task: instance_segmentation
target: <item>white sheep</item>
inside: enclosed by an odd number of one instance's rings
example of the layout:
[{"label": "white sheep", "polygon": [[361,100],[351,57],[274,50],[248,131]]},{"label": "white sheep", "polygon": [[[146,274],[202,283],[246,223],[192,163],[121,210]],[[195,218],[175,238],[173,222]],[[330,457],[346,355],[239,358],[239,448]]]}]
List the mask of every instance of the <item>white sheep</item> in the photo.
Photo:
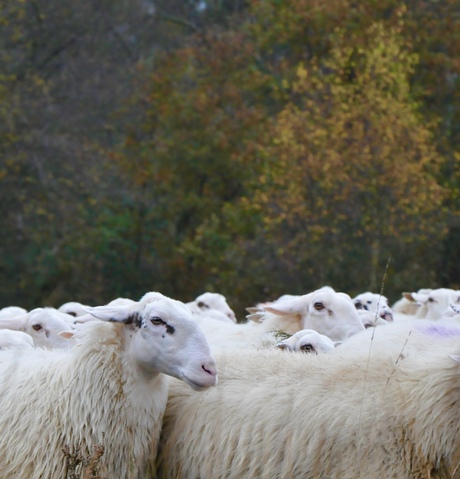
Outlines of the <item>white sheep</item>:
[{"label": "white sheep", "polygon": [[194,390],[205,390],[217,383],[216,366],[204,336],[192,319],[189,311],[182,303],[166,297],[162,297],[145,305],[91,308],[92,313],[109,322],[95,322],[84,325],[74,333],[77,345],[71,350],[53,350],[35,349],[20,356],[11,351],[0,351],[0,429],[0,477],[23,479],[66,478],[65,459],[62,449],[67,446],[70,455],[90,456],[93,446],[105,444],[105,451],[100,460],[100,477],[115,479],[135,479],[147,477],[152,469],[168,392],[169,375],[180,379]]},{"label": "white sheep", "polygon": [[199,315],[205,314],[206,317],[226,322],[229,321],[236,323],[236,317],[234,312],[227,302],[226,298],[222,294],[210,292],[205,292],[194,299],[196,300],[186,303],[186,304],[194,314]]},{"label": "white sheep", "polygon": [[[302,329],[312,329],[328,337],[333,341],[341,341],[365,329],[364,328],[362,321],[349,295],[341,292],[337,292],[329,287],[324,287],[302,296],[281,300],[265,306],[265,310],[270,313],[284,317],[295,315],[301,316]],[[262,318],[262,323],[265,323],[266,319]]]},{"label": "white sheep", "polygon": [[219,367],[219,385],[202,397],[195,397],[181,385],[173,381],[164,420],[158,460],[159,466],[157,477],[161,479],[181,479],[198,478],[231,479],[252,478],[275,479],[297,478],[322,479],[396,478],[401,479],[458,478],[460,463],[460,364],[460,356],[450,358],[445,352],[408,358],[396,364],[385,356],[347,355],[339,356],[329,355],[287,354],[275,349],[253,351],[227,351],[216,356]]},{"label": "white sheep", "polygon": [[87,314],[87,310],[91,306],[83,304],[79,302],[71,301],[72,302],[67,302],[58,307],[58,311],[65,313],[74,317],[82,316]]},{"label": "white sheep", "polygon": [[61,337],[59,333],[73,330],[71,323],[75,318],[50,307],[44,308],[36,308],[24,314],[8,318],[0,318],[0,329],[8,329],[25,332],[32,337],[35,346],[49,348],[68,348],[72,346],[72,342]]},{"label": "white sheep", "polygon": [[349,296],[343,293],[335,292],[331,287],[324,287],[302,296],[288,298],[266,305],[262,318],[259,323],[251,321],[241,324],[223,324],[216,321],[199,323],[213,350],[228,346],[239,347],[270,347],[276,344],[276,337],[270,333],[276,331],[282,331],[288,334],[293,334],[302,329],[314,329],[319,333],[327,336],[333,341],[340,341],[364,329],[363,323]]},{"label": "white sheep", "polygon": [[7,329],[0,329],[0,350],[12,348],[17,349],[29,349],[34,347],[34,343],[32,337],[28,334],[24,332]]},{"label": "white sheep", "polygon": [[353,298],[353,302],[356,309],[368,311],[375,314],[376,320],[379,318],[383,319],[384,321],[391,322],[393,321],[393,312],[386,297],[380,294],[370,292],[366,292],[358,295]]},{"label": "white sheep", "polygon": [[366,355],[379,355],[384,354],[395,361],[413,355],[424,355],[427,350],[434,349],[439,349],[446,351],[454,350],[456,346],[460,346],[460,323],[450,320],[432,320],[413,318],[415,319],[391,323],[384,327],[364,331],[349,338],[338,345],[334,353],[339,355],[345,352],[356,353],[362,353]]},{"label": "white sheep", "polygon": [[416,314],[417,317],[436,320],[441,318],[448,310],[450,304],[456,304],[460,305],[460,291],[447,288],[432,289],[429,293],[412,293],[412,298],[421,305]]},{"label": "white sheep", "polygon": [[20,315],[23,315],[27,313],[27,309],[17,306],[6,306],[8,307],[1,308],[0,311],[0,317],[1,319],[8,318]]},{"label": "white sheep", "polygon": [[[418,311],[422,306],[413,299],[411,292],[403,292],[400,299],[393,304],[392,307],[393,313],[397,316],[402,315],[403,317],[407,315],[412,316],[416,315]],[[417,291],[418,293],[425,294],[429,294],[432,290],[431,288],[422,288]],[[421,313],[423,317],[424,313]]]},{"label": "white sheep", "polygon": [[447,319],[452,320],[459,322],[460,322],[460,305],[456,304],[450,304],[449,307],[446,312],[442,315],[440,319],[443,320]]},{"label": "white sheep", "polygon": [[335,346],[339,343],[334,343],[331,339],[324,335],[318,333],[317,331],[309,329],[305,329],[297,332],[291,336],[276,343],[277,348],[295,352],[300,352],[320,354],[327,353],[335,349]]}]

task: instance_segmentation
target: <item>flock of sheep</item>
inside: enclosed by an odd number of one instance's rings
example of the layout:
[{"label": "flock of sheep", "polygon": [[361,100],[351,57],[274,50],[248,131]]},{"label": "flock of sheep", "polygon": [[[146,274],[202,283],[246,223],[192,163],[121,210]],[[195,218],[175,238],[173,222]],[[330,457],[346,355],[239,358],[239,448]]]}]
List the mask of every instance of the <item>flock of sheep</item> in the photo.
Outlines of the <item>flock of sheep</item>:
[{"label": "flock of sheep", "polygon": [[[11,305],[0,310],[0,461],[0,477],[23,479],[61,479],[70,476],[67,457],[82,450],[83,457],[71,477],[115,479],[244,479],[326,479],[390,478],[401,479],[460,479],[460,291],[444,288],[407,293],[391,307],[384,295],[367,292],[353,298],[326,286],[304,295],[288,295],[249,307],[246,321],[240,323],[223,295],[207,292],[187,304],[151,291],[137,301],[121,298],[97,307],[71,302],[56,308],[39,308],[29,311]],[[97,445],[105,446],[90,474],[86,468]]]}]

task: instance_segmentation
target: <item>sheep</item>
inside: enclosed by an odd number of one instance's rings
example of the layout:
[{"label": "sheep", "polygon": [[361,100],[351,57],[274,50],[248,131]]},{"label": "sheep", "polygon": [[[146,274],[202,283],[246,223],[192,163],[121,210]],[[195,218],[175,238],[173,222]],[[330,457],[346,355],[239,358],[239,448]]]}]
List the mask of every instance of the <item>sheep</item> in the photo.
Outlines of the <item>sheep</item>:
[{"label": "sheep", "polygon": [[393,321],[393,312],[386,297],[380,294],[370,292],[366,292],[358,295],[354,297],[353,302],[356,308],[356,309],[370,311],[376,315],[376,319],[379,318],[383,319],[384,321],[391,322]]},{"label": "sheep", "polygon": [[4,328],[24,332],[31,336],[35,346],[47,348],[70,348],[72,345],[72,341],[68,341],[58,334],[65,331],[72,331],[71,321],[75,319],[72,316],[59,312],[55,308],[47,307],[45,308],[36,308],[23,315],[19,315],[9,318],[4,318],[0,319],[0,329]]},{"label": "sheep", "polygon": [[460,322],[460,305],[456,304],[450,304],[449,307],[446,312],[442,315],[440,319],[444,320],[447,319],[455,321]]},{"label": "sheep", "polygon": [[357,312],[365,328],[377,327],[377,326],[389,324],[387,321],[376,315],[376,313],[366,310],[362,309],[358,309]]},{"label": "sheep", "polygon": [[295,352],[295,351],[318,354],[327,353],[333,350],[338,343],[335,343],[326,336],[319,334],[317,331],[309,329],[305,329],[297,332],[285,339],[279,341],[276,345],[277,348]]},{"label": "sheep", "polygon": [[265,310],[271,313],[282,316],[289,316],[293,314],[301,315],[302,319],[302,329],[312,329],[322,334],[327,336],[333,341],[340,341],[357,333],[365,329],[349,295],[341,292],[335,292],[331,287],[323,287],[309,294],[295,298],[278,301],[269,305],[265,306]]},{"label": "sheep", "polygon": [[29,349],[34,347],[34,343],[32,337],[28,334],[24,332],[20,331],[16,331],[8,329],[0,329],[0,350],[11,348],[17,349]]},{"label": "sheep", "polygon": [[0,309],[0,317],[1,319],[8,318],[20,315],[23,315],[27,313],[27,309],[17,306],[10,306]]},{"label": "sheep", "polygon": [[[416,315],[418,311],[422,306],[413,299],[411,292],[403,292],[401,298],[392,305],[392,309],[395,316],[403,315],[403,317],[407,315],[412,316]],[[422,288],[417,291],[418,293],[425,294],[429,294],[432,290],[431,288]]]},{"label": "sheep", "polygon": [[173,380],[164,419],[158,458],[157,479],[181,479],[196,478],[231,479],[250,478],[277,479],[296,478],[323,479],[396,478],[400,479],[457,478],[460,470],[460,356],[451,356],[439,351],[425,356],[411,357],[396,364],[387,357],[346,354],[342,356],[329,355],[287,354],[275,349],[265,350],[223,351],[215,357],[219,365],[219,385],[202,397],[193,396],[181,385]]},{"label": "sheep", "polygon": [[436,320],[443,316],[449,310],[449,304],[460,304],[460,291],[447,288],[437,288],[428,293],[412,293],[413,299],[423,306],[419,309],[416,314],[417,317]]},{"label": "sheep", "polygon": [[337,346],[334,354],[342,354],[347,351],[356,353],[360,352],[369,355],[385,354],[394,361],[412,355],[423,355],[427,350],[440,348],[445,351],[460,346],[460,323],[448,319],[435,321],[416,318],[402,322],[391,323],[384,327],[373,330],[367,330],[347,339]]},{"label": "sheep", "polygon": [[216,364],[203,334],[194,322],[189,311],[181,302],[162,296],[146,305],[94,307],[90,311],[103,321],[86,324],[73,333],[77,345],[71,350],[51,350],[36,349],[19,356],[9,351],[0,352],[0,426],[2,433],[0,440],[0,477],[13,477],[19,479],[66,478],[63,448],[71,455],[80,450],[83,456],[89,454],[94,445],[105,445],[105,452],[100,459],[100,476],[112,479],[137,479],[146,477],[152,469],[168,392],[169,375],[181,380],[193,390],[204,391],[217,383]]},{"label": "sheep", "polygon": [[222,294],[209,292],[205,292],[194,299],[196,300],[186,303],[186,304],[194,314],[200,315],[205,312],[207,317],[216,319],[225,322],[229,320],[234,323],[237,322],[235,314],[228,304],[226,298]]},{"label": "sheep", "polygon": [[79,302],[71,301],[73,302],[68,302],[63,304],[56,309],[61,312],[75,317],[82,316],[87,314],[87,309],[91,306],[83,304]]},{"label": "sheep", "polygon": [[276,338],[268,333],[275,331],[282,331],[288,334],[293,334],[302,329],[312,329],[327,336],[333,341],[340,341],[351,335],[365,329],[362,322],[349,296],[343,293],[335,292],[331,287],[324,287],[305,295],[287,299],[266,305],[262,320],[258,323],[251,321],[241,324],[224,324],[208,321],[200,324],[213,350],[230,345],[234,347],[272,347],[277,343]]}]

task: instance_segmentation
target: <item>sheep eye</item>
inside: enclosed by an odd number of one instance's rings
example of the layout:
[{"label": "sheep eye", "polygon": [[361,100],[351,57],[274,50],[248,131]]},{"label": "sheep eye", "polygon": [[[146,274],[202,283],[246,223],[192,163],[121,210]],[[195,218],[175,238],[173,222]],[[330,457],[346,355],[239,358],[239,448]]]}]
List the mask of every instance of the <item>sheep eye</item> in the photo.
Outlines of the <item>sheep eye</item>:
[{"label": "sheep eye", "polygon": [[428,300],[430,302],[435,302],[434,298],[429,297]]},{"label": "sheep eye", "polygon": [[198,302],[198,307],[201,309],[208,309],[209,307],[208,305],[203,302]]},{"label": "sheep eye", "polygon": [[31,327],[36,331],[39,331],[44,328],[39,324],[35,324]]},{"label": "sheep eye", "polygon": [[324,306],[322,302],[315,302],[314,304],[314,308],[318,311],[320,311],[324,309]]},{"label": "sheep eye", "polygon": [[151,323],[155,325],[158,325],[165,324],[163,320],[159,317],[154,317],[150,319]]},{"label": "sheep eye", "polygon": [[150,319],[151,323],[155,325],[163,325],[166,327],[166,331],[168,334],[172,334],[175,332],[175,328],[167,323],[159,317],[154,317]]},{"label": "sheep eye", "polygon": [[316,352],[314,347],[310,344],[305,344],[300,347],[301,352],[302,351],[308,353],[312,352]]}]

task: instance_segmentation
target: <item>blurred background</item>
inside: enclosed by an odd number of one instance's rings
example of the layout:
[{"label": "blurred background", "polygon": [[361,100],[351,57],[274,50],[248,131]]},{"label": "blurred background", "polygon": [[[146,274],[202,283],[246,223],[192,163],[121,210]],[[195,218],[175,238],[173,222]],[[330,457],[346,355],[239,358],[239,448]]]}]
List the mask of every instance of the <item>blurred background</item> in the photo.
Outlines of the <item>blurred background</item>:
[{"label": "blurred background", "polygon": [[76,301],[92,305],[103,304],[119,296],[135,299],[152,290],[189,302],[204,291],[221,292],[240,317],[246,306],[286,294],[303,294],[326,284],[353,295],[366,291],[381,292],[395,302],[403,291],[440,287],[460,288],[460,0],[327,0],[0,0],[0,211],[2,224],[0,240],[0,307],[18,305],[27,309]]}]

